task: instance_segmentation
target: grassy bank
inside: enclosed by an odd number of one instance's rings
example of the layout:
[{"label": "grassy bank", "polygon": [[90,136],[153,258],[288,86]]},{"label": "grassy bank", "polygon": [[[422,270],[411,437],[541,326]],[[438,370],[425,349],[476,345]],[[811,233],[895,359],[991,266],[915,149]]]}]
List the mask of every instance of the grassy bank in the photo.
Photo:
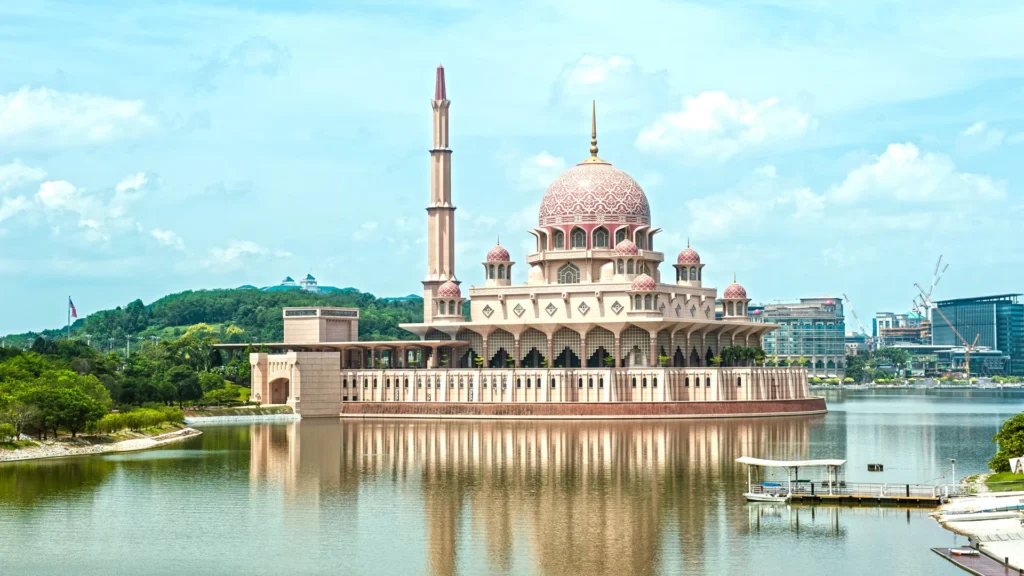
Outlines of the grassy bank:
[{"label": "grassy bank", "polygon": [[985,482],[991,491],[1024,491],[1024,474],[1017,474],[1010,472],[1003,472],[990,475]]},{"label": "grassy bank", "polygon": [[238,407],[210,408],[191,410],[186,410],[185,415],[189,417],[235,416],[275,415],[276,414],[292,414],[294,410],[289,406],[242,406]]}]

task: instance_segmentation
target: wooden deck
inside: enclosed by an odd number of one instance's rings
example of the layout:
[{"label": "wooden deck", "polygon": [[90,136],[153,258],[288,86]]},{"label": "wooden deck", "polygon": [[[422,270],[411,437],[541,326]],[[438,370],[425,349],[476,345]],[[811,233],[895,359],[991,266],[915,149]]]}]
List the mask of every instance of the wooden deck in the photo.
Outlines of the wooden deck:
[{"label": "wooden deck", "polygon": [[1016,576],[1024,572],[1018,570],[1007,566],[983,553],[976,556],[957,556],[952,554],[949,548],[932,548],[932,551],[955,565],[972,574],[980,576],[1006,576],[1011,575]]}]

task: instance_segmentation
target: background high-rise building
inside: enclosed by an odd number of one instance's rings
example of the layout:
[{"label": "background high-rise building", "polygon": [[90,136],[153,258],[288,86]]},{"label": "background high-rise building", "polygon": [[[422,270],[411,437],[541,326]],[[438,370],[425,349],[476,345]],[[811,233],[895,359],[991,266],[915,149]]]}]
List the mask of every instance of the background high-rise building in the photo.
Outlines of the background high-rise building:
[{"label": "background high-rise building", "polygon": [[977,346],[999,351],[1009,358],[1009,363],[1006,369],[1009,374],[1024,375],[1024,304],[1020,303],[1020,294],[1004,294],[994,296],[956,299],[935,302],[937,310],[933,315],[933,344],[959,346],[963,344],[943,317],[943,315],[969,344],[973,344],[977,336]]},{"label": "background high-rise building", "polygon": [[842,300],[834,297],[802,298],[797,303],[775,303],[749,308],[754,320],[778,324],[780,328],[766,334],[763,339],[763,347],[767,354],[796,361],[800,357],[807,358],[808,376],[843,378],[845,371],[845,324]]}]

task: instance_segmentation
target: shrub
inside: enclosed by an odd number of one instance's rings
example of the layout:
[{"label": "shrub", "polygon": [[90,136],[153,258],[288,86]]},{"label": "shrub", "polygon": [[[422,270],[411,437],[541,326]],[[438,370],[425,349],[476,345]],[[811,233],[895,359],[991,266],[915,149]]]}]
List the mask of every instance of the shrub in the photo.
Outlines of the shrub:
[{"label": "shrub", "polygon": [[0,426],[0,442],[7,442],[11,441],[16,440],[16,431],[15,427],[11,424],[7,423],[2,423]]}]

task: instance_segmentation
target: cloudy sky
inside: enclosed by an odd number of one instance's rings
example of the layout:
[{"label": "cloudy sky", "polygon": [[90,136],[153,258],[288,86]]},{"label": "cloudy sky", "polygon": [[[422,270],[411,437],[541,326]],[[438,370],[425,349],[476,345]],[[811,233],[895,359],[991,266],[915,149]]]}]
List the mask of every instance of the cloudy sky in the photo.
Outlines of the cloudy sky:
[{"label": "cloudy sky", "polygon": [[814,0],[670,2],[483,2],[406,0],[153,2],[145,0],[25,2],[0,5],[0,334],[63,325],[69,294],[82,314],[186,289],[266,285],[311,271],[324,284],[355,287],[386,297],[418,292],[425,269],[423,244],[434,67],[445,64],[451,108],[459,275],[468,286],[482,281],[480,260],[498,234],[520,263],[530,245],[527,234],[546,186],[559,172],[588,156],[590,100],[597,99],[601,156],[635,177],[648,193],[655,224],[665,229],[658,246],[671,260],[689,238],[705,263],[706,282],[723,288],[735,274],[757,302],[847,293],[864,320],[878,310],[905,311],[941,253],[952,264],[935,294],[945,298],[1024,290],[1024,40],[1024,4],[1004,1],[895,2]]}]

